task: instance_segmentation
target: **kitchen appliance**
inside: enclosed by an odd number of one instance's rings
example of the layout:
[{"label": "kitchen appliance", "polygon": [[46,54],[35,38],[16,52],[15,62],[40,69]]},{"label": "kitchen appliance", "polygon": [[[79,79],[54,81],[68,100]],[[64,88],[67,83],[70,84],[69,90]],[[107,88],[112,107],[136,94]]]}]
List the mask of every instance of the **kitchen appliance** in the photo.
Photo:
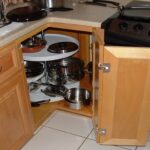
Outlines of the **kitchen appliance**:
[{"label": "kitchen appliance", "polygon": [[145,1],[133,1],[126,6],[124,7],[114,15],[102,23],[102,28],[104,29],[105,33],[105,45],[112,45],[131,46],[144,46],[149,47],[150,45],[150,27],[149,29],[150,23],[150,2]]},{"label": "kitchen appliance", "polygon": [[32,0],[33,3],[44,9],[51,11],[67,11],[72,10],[74,9],[70,7],[66,7],[65,5],[65,1],[63,0]]}]

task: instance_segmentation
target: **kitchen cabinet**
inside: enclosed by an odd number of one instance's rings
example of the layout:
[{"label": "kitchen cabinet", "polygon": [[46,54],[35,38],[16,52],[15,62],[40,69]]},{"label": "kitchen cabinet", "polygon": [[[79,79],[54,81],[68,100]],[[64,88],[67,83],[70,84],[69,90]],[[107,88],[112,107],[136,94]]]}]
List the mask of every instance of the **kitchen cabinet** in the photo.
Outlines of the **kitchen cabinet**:
[{"label": "kitchen cabinet", "polygon": [[134,47],[108,46],[104,46],[103,31],[99,29],[95,29],[93,32],[93,69],[94,67],[93,76],[93,120],[95,127],[97,142],[102,144],[125,145],[145,145],[147,138],[148,131],[150,127],[150,120],[149,116],[150,112],[150,48]]},{"label": "kitchen cabinet", "polygon": [[[42,112],[45,117],[41,117],[40,121],[37,121],[38,127],[44,120],[44,119],[56,109],[60,109],[62,110],[89,116],[92,114],[95,130],[97,142],[101,144],[118,145],[144,145],[147,140],[147,134],[150,127],[150,121],[149,117],[150,111],[150,103],[149,99],[150,95],[150,53],[149,48],[124,47],[116,46],[104,46],[104,32],[99,28],[94,28],[92,37],[93,39],[93,79],[92,84],[93,88],[92,96],[93,94],[92,103],[92,113],[91,110],[91,104],[88,108],[80,110],[73,110],[69,109],[65,102],[51,103],[43,105],[39,108],[34,108],[33,112],[37,113]],[[28,140],[29,140],[33,133],[34,127],[29,98],[25,76],[21,51],[18,45],[10,43],[12,44],[0,49],[0,85],[1,83],[0,92],[0,121],[2,122],[0,126],[0,149],[6,150],[11,149],[17,150]],[[89,39],[89,37],[92,33],[92,27],[75,26],[71,26],[67,24],[51,23],[43,26],[28,33],[17,39],[15,42],[20,43],[26,39],[48,28],[50,33],[55,33],[54,28],[56,28],[58,33],[62,33],[66,34],[71,31],[80,33],[84,33],[87,37],[84,39]],[[81,44],[87,47],[84,54],[84,48],[80,57],[86,62],[90,61],[87,54],[89,49],[88,43],[81,39]],[[86,77],[81,87],[90,87],[91,85],[86,85],[88,80]],[[74,34],[73,37],[76,36],[79,38],[79,34]],[[38,117],[35,114],[36,121]],[[61,28],[61,32],[57,30]]]},{"label": "kitchen cabinet", "polygon": [[0,65],[1,69],[0,70],[0,123],[0,149],[3,150],[19,150],[24,143],[32,136],[34,129],[34,125],[29,100],[26,81],[25,76],[20,48],[19,49],[19,45],[13,43],[0,49]]}]

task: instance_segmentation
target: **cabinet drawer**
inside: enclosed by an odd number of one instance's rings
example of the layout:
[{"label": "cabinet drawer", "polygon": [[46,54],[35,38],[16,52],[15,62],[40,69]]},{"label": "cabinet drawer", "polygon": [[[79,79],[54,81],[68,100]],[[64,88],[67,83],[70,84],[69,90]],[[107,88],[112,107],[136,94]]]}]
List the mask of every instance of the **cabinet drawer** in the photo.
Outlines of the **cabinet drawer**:
[{"label": "cabinet drawer", "polygon": [[8,78],[17,72],[21,67],[21,60],[19,55],[20,55],[19,51],[19,47],[18,46],[13,44],[14,45],[10,45],[6,47],[0,49],[0,83],[1,83]]}]

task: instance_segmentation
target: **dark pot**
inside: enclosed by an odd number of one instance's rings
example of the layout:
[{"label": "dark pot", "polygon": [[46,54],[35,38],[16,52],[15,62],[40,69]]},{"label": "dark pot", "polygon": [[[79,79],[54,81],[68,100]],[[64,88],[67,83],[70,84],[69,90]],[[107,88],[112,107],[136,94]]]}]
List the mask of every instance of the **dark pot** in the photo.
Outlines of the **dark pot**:
[{"label": "dark pot", "polygon": [[30,77],[34,77],[39,75],[43,73],[45,69],[44,64],[43,62],[38,62],[28,61],[24,61],[24,64],[26,73],[26,77],[29,78]]}]

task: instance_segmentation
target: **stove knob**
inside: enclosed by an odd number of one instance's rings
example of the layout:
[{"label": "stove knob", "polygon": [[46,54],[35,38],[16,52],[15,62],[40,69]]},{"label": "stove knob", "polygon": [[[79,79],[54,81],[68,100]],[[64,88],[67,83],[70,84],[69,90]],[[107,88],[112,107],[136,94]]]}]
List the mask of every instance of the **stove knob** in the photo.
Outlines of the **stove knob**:
[{"label": "stove knob", "polygon": [[143,30],[144,26],[143,28],[143,25],[139,24],[137,24],[133,26],[134,31],[138,32]]},{"label": "stove knob", "polygon": [[119,23],[119,29],[122,31],[127,31],[128,27],[128,24],[126,22],[123,22]]}]

